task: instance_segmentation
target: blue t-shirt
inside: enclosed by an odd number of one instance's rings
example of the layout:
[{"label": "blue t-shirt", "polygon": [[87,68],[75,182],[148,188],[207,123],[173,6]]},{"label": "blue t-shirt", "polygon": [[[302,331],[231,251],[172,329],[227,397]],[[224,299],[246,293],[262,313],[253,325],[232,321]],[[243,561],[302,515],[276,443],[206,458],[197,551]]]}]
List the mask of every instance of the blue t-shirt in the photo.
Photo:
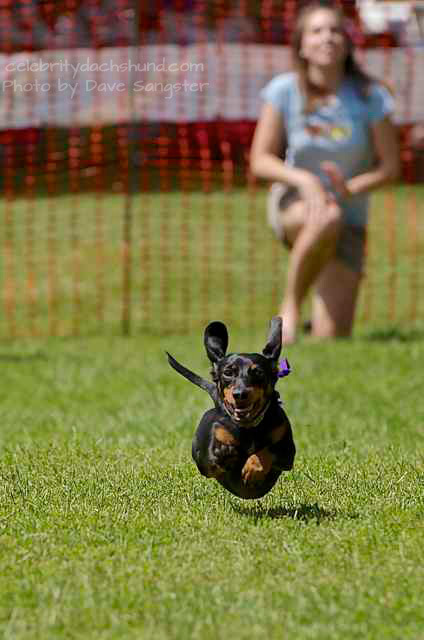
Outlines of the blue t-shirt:
[{"label": "blue t-shirt", "polygon": [[[348,78],[344,80],[333,100],[310,113],[304,113],[304,99],[300,89],[296,73],[284,73],[273,78],[261,91],[261,97],[283,115],[287,139],[286,161],[294,166],[311,171],[321,179],[326,188],[330,189],[329,179],[319,166],[322,161],[331,161],[337,164],[346,179],[350,178],[371,169],[375,161],[370,126],[394,111],[394,101],[389,91],[380,84],[372,83],[366,98],[359,94],[352,80]],[[364,193],[342,199],[335,194],[344,213],[346,223],[362,227],[367,223],[368,207],[368,194]]]}]

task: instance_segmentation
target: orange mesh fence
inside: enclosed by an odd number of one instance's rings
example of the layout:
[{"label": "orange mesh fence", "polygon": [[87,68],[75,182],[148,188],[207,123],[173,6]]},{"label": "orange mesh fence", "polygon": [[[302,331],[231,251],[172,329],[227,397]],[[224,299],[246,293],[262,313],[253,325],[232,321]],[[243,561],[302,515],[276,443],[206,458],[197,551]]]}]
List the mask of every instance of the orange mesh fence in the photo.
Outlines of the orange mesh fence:
[{"label": "orange mesh fence", "polygon": [[[100,1],[5,0],[0,9],[0,102],[1,183],[0,334],[3,338],[22,336],[191,331],[217,317],[244,328],[263,326],[278,309],[288,257],[267,226],[265,211],[267,187],[249,174],[247,156],[259,108],[259,90],[273,76],[290,68],[289,44],[298,0],[213,0],[163,0],[150,6],[134,0]],[[401,139],[403,182],[373,195],[367,249],[367,268],[356,322],[367,327],[417,327],[423,316],[419,292],[423,282],[424,110],[422,3],[413,3],[405,25],[391,29],[389,15],[382,32],[371,31],[351,0],[343,3],[363,67],[393,85],[397,99],[395,116]]]}]

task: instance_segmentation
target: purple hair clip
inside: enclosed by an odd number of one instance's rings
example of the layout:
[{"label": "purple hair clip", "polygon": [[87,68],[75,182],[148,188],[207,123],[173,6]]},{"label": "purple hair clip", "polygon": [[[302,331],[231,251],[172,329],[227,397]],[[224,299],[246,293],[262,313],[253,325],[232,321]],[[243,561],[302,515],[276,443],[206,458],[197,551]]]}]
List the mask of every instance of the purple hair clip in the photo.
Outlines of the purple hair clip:
[{"label": "purple hair clip", "polygon": [[278,375],[279,378],[285,377],[291,373],[291,368],[289,363],[287,359],[285,358],[281,360],[279,364]]}]

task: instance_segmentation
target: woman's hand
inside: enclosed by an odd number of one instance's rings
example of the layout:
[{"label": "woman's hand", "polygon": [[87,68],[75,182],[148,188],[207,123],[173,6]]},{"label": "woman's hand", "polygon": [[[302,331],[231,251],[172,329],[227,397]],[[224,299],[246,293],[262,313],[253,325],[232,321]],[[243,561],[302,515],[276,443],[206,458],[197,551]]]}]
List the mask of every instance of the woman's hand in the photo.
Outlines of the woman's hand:
[{"label": "woman's hand", "polygon": [[351,194],[349,190],[345,179],[341,171],[335,162],[326,161],[321,163],[321,169],[325,172],[328,177],[335,192],[342,198],[348,198]]},{"label": "woman's hand", "polygon": [[297,188],[301,197],[305,204],[308,216],[312,220],[318,220],[328,205],[329,201],[334,201],[333,195],[326,190],[318,177],[308,171],[299,170],[299,177],[296,181],[295,185]]}]

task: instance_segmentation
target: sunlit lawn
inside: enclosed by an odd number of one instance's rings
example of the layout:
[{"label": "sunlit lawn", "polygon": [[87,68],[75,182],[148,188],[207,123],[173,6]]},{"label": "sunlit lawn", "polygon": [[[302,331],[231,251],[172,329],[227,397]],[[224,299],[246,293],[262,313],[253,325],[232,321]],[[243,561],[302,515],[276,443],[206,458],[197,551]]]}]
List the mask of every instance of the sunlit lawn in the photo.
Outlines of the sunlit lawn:
[{"label": "sunlit lawn", "polygon": [[[50,212],[44,200],[36,200],[31,214],[23,202],[14,203],[14,234],[3,236],[3,310],[0,360],[2,370],[0,452],[0,635],[11,640],[103,639],[320,639],[423,640],[424,434],[422,302],[413,287],[422,282],[421,250],[423,238],[421,216],[415,222],[412,195],[399,190],[397,206],[383,194],[375,199],[369,276],[353,340],[319,344],[306,337],[286,351],[294,373],[278,383],[294,430],[297,449],[296,465],[262,501],[242,501],[225,492],[215,481],[201,477],[191,460],[191,438],[202,412],[211,405],[208,396],[178,376],[166,363],[165,349],[206,377],[209,368],[202,344],[202,325],[211,318],[228,320],[231,350],[260,350],[279,295],[285,259],[263,222],[263,192],[258,193],[255,209],[246,195],[211,194],[206,208],[203,195],[191,194],[189,206],[176,194],[135,196],[132,247],[132,336],[120,337],[122,314],[122,199],[106,195],[95,218],[92,196],[81,196],[72,219],[72,199],[64,196]],[[46,335],[52,327],[58,337],[24,337],[36,331]],[[28,223],[34,224],[33,245],[28,240]],[[388,286],[395,281],[393,310]],[[96,232],[105,242],[96,245]]]}]

